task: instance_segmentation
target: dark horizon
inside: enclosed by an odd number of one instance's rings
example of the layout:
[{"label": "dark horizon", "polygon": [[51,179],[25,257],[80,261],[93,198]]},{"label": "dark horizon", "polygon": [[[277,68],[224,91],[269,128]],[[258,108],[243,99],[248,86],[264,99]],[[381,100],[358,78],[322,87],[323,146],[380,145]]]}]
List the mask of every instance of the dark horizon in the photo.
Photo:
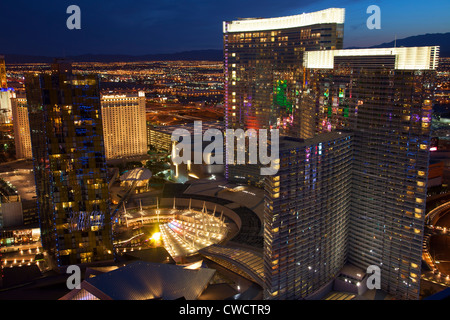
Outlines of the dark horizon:
[{"label": "dark horizon", "polygon": [[[400,0],[393,3],[381,0],[376,3],[381,8],[381,29],[369,30],[365,24],[370,15],[366,11],[373,1],[363,0],[359,1],[351,0],[320,0],[312,2],[304,0],[282,0],[275,3],[265,0],[231,1],[203,1],[189,2],[181,0],[175,0],[171,2],[113,0],[106,3],[93,2],[79,0],[75,3],[65,0],[55,3],[45,0],[38,3],[26,1],[9,2],[2,4],[2,11],[0,19],[0,29],[10,31],[3,41],[2,54],[14,54],[38,56],[72,56],[90,54],[138,55],[159,54],[168,54],[196,50],[222,50],[222,21],[236,20],[241,17],[261,17],[265,18],[300,14],[304,12],[312,12],[334,7],[346,9],[344,27],[344,47],[367,47],[420,34],[450,32],[450,26],[445,14],[450,11],[450,3],[434,0],[425,2]],[[69,30],[66,26],[66,22],[70,15],[65,12],[72,3],[78,5],[81,10],[81,30]]]},{"label": "dark horizon", "polygon": [[[203,49],[201,50],[194,50],[171,52],[156,54],[146,54],[140,55],[107,53],[109,54],[96,54],[88,53],[77,55],[55,56],[44,56],[20,54],[5,54],[6,60],[6,64],[29,63],[48,63],[52,62],[54,58],[66,58],[75,62],[97,62],[110,63],[118,61],[125,62],[152,61],[170,61],[181,60],[192,61],[196,60],[215,61],[223,61],[223,49]],[[428,34],[413,36],[375,45],[370,47],[375,48],[401,46],[407,47],[420,46],[431,46],[436,45],[440,46],[440,57],[450,57],[450,32],[444,33]],[[345,49],[368,48],[355,46],[344,48]]]}]

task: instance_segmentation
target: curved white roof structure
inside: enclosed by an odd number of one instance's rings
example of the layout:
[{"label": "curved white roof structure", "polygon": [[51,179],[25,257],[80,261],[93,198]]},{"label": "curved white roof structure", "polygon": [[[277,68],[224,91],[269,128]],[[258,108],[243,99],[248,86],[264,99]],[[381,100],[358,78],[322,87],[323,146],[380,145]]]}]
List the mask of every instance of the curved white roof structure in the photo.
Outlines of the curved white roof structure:
[{"label": "curved white roof structure", "polygon": [[126,172],[120,176],[120,180],[123,181],[142,181],[150,179],[152,175],[151,171],[145,168],[136,168],[134,169]]}]

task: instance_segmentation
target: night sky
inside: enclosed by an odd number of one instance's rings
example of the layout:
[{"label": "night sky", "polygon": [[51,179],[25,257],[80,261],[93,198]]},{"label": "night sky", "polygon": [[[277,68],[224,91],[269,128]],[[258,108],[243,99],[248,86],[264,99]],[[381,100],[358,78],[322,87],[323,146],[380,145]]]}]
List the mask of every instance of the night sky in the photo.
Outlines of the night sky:
[{"label": "night sky", "polygon": [[[84,0],[42,0],[38,1],[10,0],[0,0],[0,26],[2,33],[0,44],[0,54],[21,54],[55,56],[59,55],[98,54],[127,54],[134,55],[158,53],[168,53],[192,50],[222,48],[222,21],[240,18],[255,17],[267,18],[315,11],[333,7],[346,9],[344,43],[344,47],[374,45],[392,41],[396,35],[398,39],[421,34],[450,32],[450,1],[446,0],[344,0],[340,1],[328,0],[181,0],[110,0],[106,1]],[[77,4],[81,10],[81,30],[69,30],[66,26],[66,20],[70,15],[66,13],[67,6]],[[367,7],[374,4],[381,8],[381,30],[369,30],[366,26],[366,21],[370,15],[366,13]]]}]

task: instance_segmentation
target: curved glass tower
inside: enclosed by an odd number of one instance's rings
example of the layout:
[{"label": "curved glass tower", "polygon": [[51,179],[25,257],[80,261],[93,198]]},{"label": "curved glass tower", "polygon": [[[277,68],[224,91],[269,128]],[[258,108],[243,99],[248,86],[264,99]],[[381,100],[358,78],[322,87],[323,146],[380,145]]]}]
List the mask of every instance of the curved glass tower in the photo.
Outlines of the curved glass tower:
[{"label": "curved glass tower", "polygon": [[[284,17],[261,19],[246,19],[224,22],[223,28],[225,87],[225,129],[261,129],[280,128],[280,133],[300,138],[300,128],[296,125],[300,122],[295,119],[298,114],[299,95],[303,85],[303,56],[305,51],[314,50],[322,50],[341,49],[343,45],[343,27],[345,10],[333,8],[316,12]],[[229,181],[263,186],[263,177],[258,174],[259,169],[254,166],[232,166],[233,160],[228,158],[226,162],[231,164],[225,167],[225,175]]]},{"label": "curved glass tower", "polygon": [[420,279],[430,140],[430,127],[435,84],[435,75],[440,47],[414,47],[407,48],[357,49],[307,52],[305,58],[310,107],[316,115],[316,122],[310,125],[320,134],[326,132],[348,128],[353,133],[354,158],[349,225],[348,262],[364,270],[371,265],[381,268],[381,289],[400,299],[418,299]]},{"label": "curved glass tower", "polygon": [[347,248],[353,151],[351,134],[341,132],[334,132],[319,135],[311,139],[304,140],[287,137],[280,139],[280,168],[277,174],[266,179],[265,194],[264,237],[264,269],[265,283],[264,298],[269,299],[300,299],[309,296],[334,279],[347,261]]},{"label": "curved glass tower", "polygon": [[113,259],[112,230],[109,203],[109,194],[107,180],[107,170],[104,150],[99,88],[99,81],[97,75],[82,75],[72,74],[70,65],[63,63],[56,64],[51,74],[30,75],[26,77],[26,89],[32,145],[32,149],[41,233],[42,245],[54,263],[53,267],[67,266],[72,264],[93,263]]}]

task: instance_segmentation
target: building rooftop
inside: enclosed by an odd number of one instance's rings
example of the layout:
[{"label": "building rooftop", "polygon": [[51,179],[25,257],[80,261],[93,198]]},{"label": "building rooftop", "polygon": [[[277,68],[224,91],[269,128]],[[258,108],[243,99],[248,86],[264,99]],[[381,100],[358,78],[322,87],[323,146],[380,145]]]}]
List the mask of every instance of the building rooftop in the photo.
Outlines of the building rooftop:
[{"label": "building rooftop", "polygon": [[223,22],[223,32],[242,32],[253,31],[272,30],[283,29],[307,26],[317,24],[334,23],[343,24],[345,19],[345,9],[341,8],[331,8],[314,12],[288,16],[271,18],[246,18],[233,21]]},{"label": "building rooftop", "polygon": [[126,172],[120,176],[120,180],[123,181],[142,181],[150,179],[152,175],[151,171],[145,168],[136,168]]},{"label": "building rooftop", "polygon": [[145,93],[144,91],[130,90],[102,90],[101,92],[101,96],[102,100],[118,100],[126,98],[132,98],[145,97]]},{"label": "building rooftop", "polygon": [[[183,129],[187,130],[193,134],[194,132],[194,122],[191,122],[191,123],[180,125],[157,126],[156,126],[151,129],[151,130],[172,134],[174,130],[179,129]],[[201,123],[201,127],[202,133],[209,129],[214,129],[223,130],[223,125],[220,121],[212,122],[211,122],[197,121]]]},{"label": "building rooftop", "polygon": [[81,289],[75,289],[63,297],[59,300],[76,300],[83,298],[106,300],[143,300],[154,299],[173,300],[183,298],[187,300],[196,300],[202,293],[208,285],[216,270],[205,268],[200,268],[196,270],[192,270],[178,265],[164,264],[137,261],[112,271],[84,280],[81,284]]},{"label": "building rooftop", "polygon": [[362,281],[366,274],[366,272],[362,269],[350,264],[346,264],[340,271],[340,274],[346,276],[350,277],[357,280]]},{"label": "building rooftop", "polygon": [[262,253],[245,248],[231,247],[215,244],[200,250],[200,253],[206,257],[212,257],[223,260],[244,272],[254,281],[262,286],[264,285],[264,261]]},{"label": "building rooftop", "polygon": [[434,70],[437,68],[439,57],[439,46],[425,46],[421,47],[405,47],[383,48],[357,49],[324,50],[316,51],[309,51],[304,53],[304,67],[312,69],[334,69],[334,57],[351,57],[390,56],[388,55],[395,56],[395,69],[400,70]]},{"label": "building rooftop", "polygon": [[315,145],[320,143],[324,143],[328,141],[351,136],[351,133],[342,131],[332,131],[334,132],[325,133],[321,134],[309,139],[305,139],[295,138],[285,136],[281,136],[279,140],[279,144],[280,150],[284,149],[288,149],[306,146]]}]

